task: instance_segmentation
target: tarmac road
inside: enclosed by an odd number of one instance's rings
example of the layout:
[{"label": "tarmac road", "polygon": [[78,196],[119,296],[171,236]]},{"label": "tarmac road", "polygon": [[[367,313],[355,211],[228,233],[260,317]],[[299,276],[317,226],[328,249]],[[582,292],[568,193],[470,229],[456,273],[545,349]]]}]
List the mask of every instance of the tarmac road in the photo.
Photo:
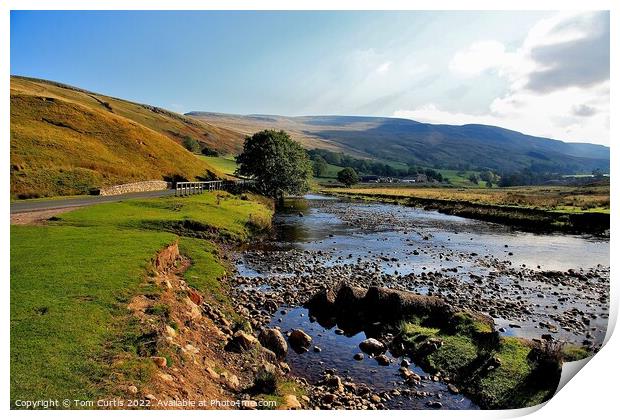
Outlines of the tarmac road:
[{"label": "tarmac road", "polygon": [[110,202],[116,202],[130,199],[151,198],[172,195],[176,192],[172,190],[153,191],[127,194],[110,196],[89,196],[66,198],[58,198],[46,200],[25,200],[12,202],[10,206],[10,213],[15,214],[46,210],[71,208],[72,207],[81,207]]}]

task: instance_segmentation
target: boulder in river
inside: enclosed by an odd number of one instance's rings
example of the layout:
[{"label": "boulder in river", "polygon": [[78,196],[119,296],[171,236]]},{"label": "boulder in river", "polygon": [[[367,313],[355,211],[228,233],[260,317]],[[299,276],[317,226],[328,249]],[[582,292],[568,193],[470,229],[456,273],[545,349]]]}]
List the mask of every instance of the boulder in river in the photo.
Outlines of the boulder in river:
[{"label": "boulder in river", "polygon": [[378,340],[373,338],[369,338],[359,343],[359,348],[364,352],[368,354],[377,355],[382,354],[385,350],[385,345]]},{"label": "boulder in river", "polygon": [[352,286],[342,283],[337,286],[338,290],[337,289],[335,304],[338,309],[347,311],[349,307],[350,308],[354,307],[363,303],[363,300],[366,294],[366,289]]},{"label": "boulder in river", "polygon": [[278,329],[274,328],[265,328],[259,333],[258,339],[263,346],[270,350],[274,352],[278,358],[283,358],[286,354],[288,350],[288,345],[282,334]]},{"label": "boulder in river", "polygon": [[306,302],[305,306],[310,309],[322,314],[340,316],[344,318],[354,318],[359,321],[364,320],[368,321],[377,320],[371,318],[389,319],[400,319],[412,315],[430,317],[446,322],[454,315],[454,309],[439,297],[419,295],[415,293],[373,286],[367,289],[356,287],[342,282],[332,289],[324,290],[316,294]]},{"label": "boulder in river", "polygon": [[312,341],[312,337],[307,334],[301,329],[295,329],[291,331],[289,338],[289,342],[293,348],[300,349],[305,349],[307,350],[309,346]]},{"label": "boulder in river", "polygon": [[390,359],[384,354],[382,354],[374,358],[378,363],[379,365],[384,366],[389,366],[390,364]]}]

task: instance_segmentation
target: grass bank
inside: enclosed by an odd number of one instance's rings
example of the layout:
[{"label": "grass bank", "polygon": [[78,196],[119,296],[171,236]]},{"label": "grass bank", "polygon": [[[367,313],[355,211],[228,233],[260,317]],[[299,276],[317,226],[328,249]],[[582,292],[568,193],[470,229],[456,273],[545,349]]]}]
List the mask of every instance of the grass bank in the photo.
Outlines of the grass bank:
[{"label": "grass bank", "polygon": [[532,231],[559,231],[593,233],[602,233],[609,228],[610,201],[609,196],[609,186],[559,187],[537,187],[492,188],[488,189],[476,188],[379,187],[335,188],[322,189],[323,193],[360,199],[396,203],[440,211],[444,213],[505,224]]},{"label": "grass bank", "polygon": [[[191,259],[193,265],[185,274],[188,283],[202,292],[208,299],[226,301],[225,286],[220,282],[230,268],[219,252],[222,242],[245,241],[254,233],[269,226],[272,210],[268,203],[259,197],[249,195],[235,196],[220,191],[184,198],[170,197],[146,200],[136,200],[98,205],[66,213],[42,226],[11,226],[11,306],[10,310],[11,336],[11,401],[45,399],[90,399],[111,394],[115,382],[126,378],[136,382],[149,380],[153,363],[143,363],[136,354],[139,337],[139,326],[134,324],[126,307],[132,295],[149,293],[145,280],[152,271],[152,259],[159,250],[178,240],[182,253]],[[110,363],[123,354],[122,363]],[[197,235],[189,227],[199,227]]]},{"label": "grass bank", "polygon": [[420,365],[433,374],[438,373],[443,377],[449,377],[451,383],[456,385],[460,391],[464,392],[483,408],[495,409],[520,408],[539,404],[551,398],[556,390],[560,375],[562,358],[561,349],[553,349],[544,344],[538,344],[514,337],[501,337],[494,332],[492,326],[476,320],[464,313],[459,317],[460,321],[450,328],[438,328],[425,325],[424,321],[414,320],[402,324],[400,328],[400,337],[407,351]]}]

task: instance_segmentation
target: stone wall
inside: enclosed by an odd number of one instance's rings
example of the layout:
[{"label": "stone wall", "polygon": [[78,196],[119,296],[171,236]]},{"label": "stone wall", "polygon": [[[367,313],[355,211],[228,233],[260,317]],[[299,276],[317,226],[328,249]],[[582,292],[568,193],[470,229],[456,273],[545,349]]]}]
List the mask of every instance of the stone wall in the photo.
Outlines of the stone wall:
[{"label": "stone wall", "polygon": [[144,181],[101,188],[99,191],[99,195],[108,196],[113,195],[117,195],[136,192],[157,191],[164,190],[172,188],[172,183],[164,181],[154,180],[149,181]]}]

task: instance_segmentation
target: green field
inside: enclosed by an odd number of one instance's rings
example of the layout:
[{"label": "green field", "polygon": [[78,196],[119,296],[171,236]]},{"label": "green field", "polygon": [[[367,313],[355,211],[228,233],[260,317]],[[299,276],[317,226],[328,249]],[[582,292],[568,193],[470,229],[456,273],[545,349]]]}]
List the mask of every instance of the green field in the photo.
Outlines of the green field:
[{"label": "green field", "polygon": [[[219,261],[217,239],[246,240],[252,232],[269,226],[272,210],[268,205],[220,192],[184,198],[171,197],[147,200],[133,200],[94,206],[67,213],[43,226],[11,226],[10,334],[11,338],[11,400],[60,399],[69,398],[88,399],[113,393],[115,383],[129,380],[136,382],[148,380],[152,363],[146,363],[136,355],[139,327],[132,323],[126,306],[131,296],[144,292],[152,259],[159,250],[178,239],[182,253],[190,257],[193,265],[186,273],[188,283],[204,292],[208,297],[219,300],[225,299],[219,279],[224,274],[225,264]],[[204,232],[207,239],[184,237],[187,224],[199,232]],[[110,363],[121,359],[123,363]]]},{"label": "green field", "polygon": [[322,176],[318,177],[314,177],[315,181],[319,183],[325,184],[329,184],[335,182],[338,172],[342,170],[343,167],[327,163],[326,168]]},{"label": "green field", "polygon": [[519,207],[569,213],[597,212],[610,213],[610,191],[609,186],[582,186],[578,187],[562,186],[538,186],[495,188],[460,188],[401,186],[377,185],[366,185],[349,188],[329,188],[324,192],[356,196],[401,199],[421,199],[489,205]]},{"label": "green field", "polygon": [[448,181],[451,185],[456,186],[470,187],[474,186],[485,187],[486,183],[480,180],[477,185],[473,185],[469,178],[472,174],[479,176],[479,172],[475,171],[465,171],[455,170],[439,169],[436,171],[440,172],[444,179]]},{"label": "green field", "polygon": [[233,176],[235,175],[235,172],[238,166],[233,156],[201,156],[202,159],[206,161],[209,165],[213,167],[217,170],[225,174]]},{"label": "green field", "polygon": [[337,178],[337,173],[343,169],[343,167],[327,163],[327,168],[325,172],[321,178]]}]

